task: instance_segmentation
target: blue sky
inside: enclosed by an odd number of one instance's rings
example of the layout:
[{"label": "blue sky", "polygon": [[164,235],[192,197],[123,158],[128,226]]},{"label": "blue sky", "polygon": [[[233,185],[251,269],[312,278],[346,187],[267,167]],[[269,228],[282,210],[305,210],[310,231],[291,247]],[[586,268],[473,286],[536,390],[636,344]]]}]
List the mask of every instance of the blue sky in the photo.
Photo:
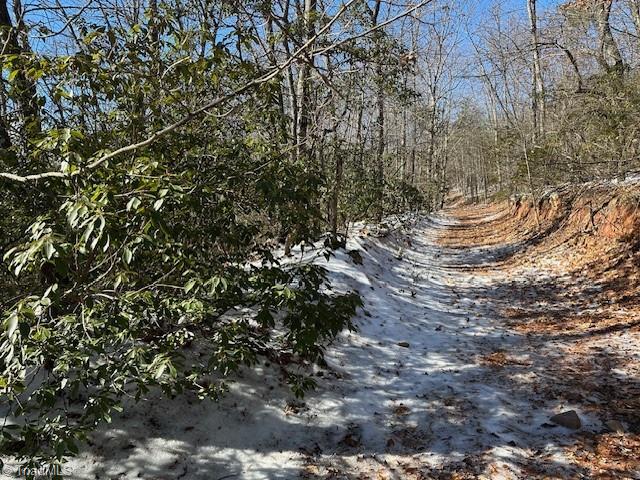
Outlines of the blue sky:
[{"label": "blue sky", "polygon": [[[502,4],[511,8],[516,9],[522,9],[523,12],[526,12],[526,0],[502,0]],[[564,2],[557,0],[538,0],[539,8],[547,8],[550,6],[554,6]],[[485,7],[490,5],[494,3],[494,0],[478,0],[478,4]]]}]

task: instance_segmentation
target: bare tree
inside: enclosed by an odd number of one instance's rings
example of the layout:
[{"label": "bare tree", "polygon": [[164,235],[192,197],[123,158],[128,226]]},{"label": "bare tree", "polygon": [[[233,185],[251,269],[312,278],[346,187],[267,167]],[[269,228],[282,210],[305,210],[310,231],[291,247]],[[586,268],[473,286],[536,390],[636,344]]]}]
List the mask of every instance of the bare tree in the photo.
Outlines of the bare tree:
[{"label": "bare tree", "polygon": [[[385,113],[384,90],[384,73],[382,59],[377,59],[375,70],[376,80],[376,100],[377,116],[376,120],[377,136],[375,151],[375,176],[377,200],[378,207],[376,215],[378,220],[382,220],[383,212],[384,184],[385,183],[384,168],[385,132]],[[376,0],[374,6],[370,11],[371,23],[372,28],[377,25],[381,7],[381,0]]]},{"label": "bare tree", "polygon": [[561,9],[564,13],[569,15],[586,16],[588,20],[593,22],[598,32],[598,44],[599,46],[596,58],[604,70],[611,73],[621,74],[625,69],[624,59],[613,34],[610,18],[613,4],[613,0],[573,0],[562,5]]},{"label": "bare tree", "polygon": [[[299,159],[310,152],[309,145],[308,131],[310,120],[310,113],[311,109],[310,100],[310,73],[314,60],[314,56],[308,51],[301,56],[298,64],[297,95],[297,114],[296,123],[297,155]],[[316,0],[303,0],[303,9],[302,22],[303,20],[304,41],[307,42],[314,36],[315,29],[314,25],[315,21]]]},{"label": "bare tree", "polygon": [[536,0],[527,0],[528,12],[530,26],[532,49],[532,106],[534,133],[536,139],[540,137],[544,132],[544,124],[546,107],[545,94],[540,55],[540,42],[538,34],[538,22]]}]

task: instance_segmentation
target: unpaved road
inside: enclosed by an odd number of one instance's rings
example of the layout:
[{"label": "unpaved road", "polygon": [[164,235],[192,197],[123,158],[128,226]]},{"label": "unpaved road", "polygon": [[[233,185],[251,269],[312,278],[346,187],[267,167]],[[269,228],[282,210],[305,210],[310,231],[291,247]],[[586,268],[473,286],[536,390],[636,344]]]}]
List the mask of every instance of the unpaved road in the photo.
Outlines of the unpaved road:
[{"label": "unpaved road", "polygon": [[[491,267],[496,260],[509,254],[515,246],[449,248],[441,246],[441,239],[463,235],[481,223],[491,221],[495,212],[481,212],[463,223],[448,213],[427,217],[407,228],[379,237],[360,232],[349,241],[348,249],[359,249],[363,262],[360,266],[344,251],[326,265],[336,283],[362,293],[366,307],[357,320],[359,332],[345,334],[327,350],[327,367],[314,371],[319,387],[302,401],[294,400],[274,367],[266,364],[257,372],[247,372],[232,387],[230,394],[219,404],[200,403],[194,399],[151,400],[129,410],[127,414],[93,436],[90,446],[68,465],[69,478],[88,479],[126,478],[165,479],[283,479],[306,478],[418,479],[425,478],[590,478],[589,471],[572,457],[573,446],[588,437],[602,435],[602,419],[584,407],[581,397],[564,395],[568,388],[551,366],[561,363],[567,351],[562,339],[541,339],[508,327],[502,314],[510,296],[528,304],[549,303],[523,288],[539,281],[554,282],[549,273],[528,266],[514,273]],[[578,432],[554,425],[548,420],[553,414],[576,409],[583,423]],[[623,470],[618,478],[640,478]]]}]

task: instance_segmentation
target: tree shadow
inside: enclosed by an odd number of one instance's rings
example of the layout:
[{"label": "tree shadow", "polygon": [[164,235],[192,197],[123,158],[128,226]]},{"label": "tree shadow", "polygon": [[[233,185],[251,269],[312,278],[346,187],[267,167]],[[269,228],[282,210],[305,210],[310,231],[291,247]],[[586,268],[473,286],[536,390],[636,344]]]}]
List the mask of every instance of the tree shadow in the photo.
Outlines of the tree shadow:
[{"label": "tree shadow", "polygon": [[[200,402],[193,398],[161,399],[157,396],[128,409],[114,424],[95,433],[77,461],[76,478],[214,479],[374,478],[382,471],[389,478],[475,478],[503,474],[507,477],[550,478],[590,477],[589,465],[569,460],[564,451],[605,434],[600,414],[583,394],[575,395],[576,390],[592,392],[601,402],[618,402],[611,373],[623,359],[608,351],[609,376],[579,369],[554,345],[558,342],[576,342],[576,337],[542,331],[535,335],[513,329],[516,318],[497,318],[497,309],[507,306],[524,309],[546,288],[545,300],[561,310],[564,300],[550,277],[534,283],[508,280],[502,276],[478,278],[463,274],[457,266],[493,264],[493,254],[437,246],[437,236],[463,226],[442,216],[431,216],[415,228],[411,237],[399,232],[386,239],[360,239],[348,248],[359,248],[365,265],[354,269],[349,256],[342,251],[327,265],[337,283],[359,290],[365,300],[365,310],[357,320],[359,332],[342,334],[329,348],[326,367],[312,371],[319,386],[302,401],[294,400],[274,366],[263,363],[259,368],[242,372],[220,403]],[[569,406],[578,409],[584,423],[579,433],[551,424],[548,417]],[[586,354],[592,365],[603,365],[600,351]],[[619,413],[618,418],[637,434],[637,423]],[[640,391],[637,379],[629,378],[625,392]],[[489,361],[496,352],[508,352],[503,363]],[[481,218],[466,224],[468,229],[482,224]],[[613,465],[610,471],[617,474],[629,473]],[[602,330],[599,335],[609,335],[616,330]],[[585,372],[593,383],[585,385]]]}]

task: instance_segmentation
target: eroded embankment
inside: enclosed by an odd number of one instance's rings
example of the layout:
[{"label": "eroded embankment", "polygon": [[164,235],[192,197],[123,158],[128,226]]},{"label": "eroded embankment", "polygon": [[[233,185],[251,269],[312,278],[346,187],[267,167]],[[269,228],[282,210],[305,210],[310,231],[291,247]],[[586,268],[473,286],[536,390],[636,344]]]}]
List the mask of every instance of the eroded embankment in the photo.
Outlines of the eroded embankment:
[{"label": "eroded embankment", "polygon": [[[475,273],[503,279],[495,284],[493,303],[509,327],[527,337],[529,351],[544,353],[530,356],[532,363],[528,368],[534,379],[532,387],[536,393],[564,404],[598,420],[602,427],[576,433],[575,442],[567,446],[567,458],[576,472],[594,478],[640,478],[640,307],[638,300],[640,289],[640,185],[589,184],[581,187],[566,187],[547,193],[534,203],[529,197],[499,204],[449,209],[460,221],[459,229],[440,241],[453,249],[475,247],[493,254],[493,261],[466,266]],[[498,352],[493,358],[498,369],[511,369],[508,352]],[[531,475],[544,475],[542,463],[531,461]]]}]

